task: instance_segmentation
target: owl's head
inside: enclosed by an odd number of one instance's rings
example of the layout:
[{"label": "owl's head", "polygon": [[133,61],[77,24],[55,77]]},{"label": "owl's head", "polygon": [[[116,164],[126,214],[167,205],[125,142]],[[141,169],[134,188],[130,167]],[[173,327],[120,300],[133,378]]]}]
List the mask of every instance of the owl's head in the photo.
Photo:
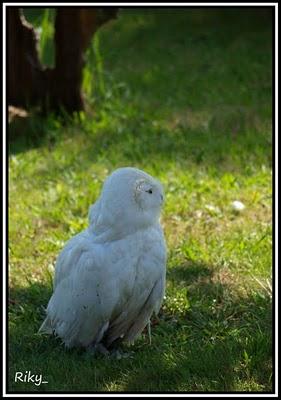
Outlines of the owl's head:
[{"label": "owl's head", "polygon": [[164,196],[163,189],[160,183],[153,178],[149,176],[142,178],[136,179],[136,181],[133,190],[134,195],[137,206],[143,211],[154,210],[160,210],[164,200]]},{"label": "owl's head", "polygon": [[143,171],[135,168],[127,167],[115,170],[105,181],[100,197],[97,202],[90,211],[90,221],[94,228],[95,232],[104,232],[110,228],[119,234],[127,234],[136,230],[141,229],[158,222],[164,199],[164,192],[162,186],[159,181]]}]

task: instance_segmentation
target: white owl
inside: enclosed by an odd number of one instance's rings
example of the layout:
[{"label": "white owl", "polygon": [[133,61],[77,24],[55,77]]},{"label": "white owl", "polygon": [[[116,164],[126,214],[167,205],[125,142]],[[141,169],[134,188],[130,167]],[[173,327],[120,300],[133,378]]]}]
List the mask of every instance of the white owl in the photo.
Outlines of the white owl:
[{"label": "white owl", "polygon": [[159,222],[161,208],[164,199],[163,188],[159,182],[143,171],[128,167],[117,169],[106,179],[100,197],[89,209],[89,227],[68,241],[57,259],[54,280],[54,291],[46,309],[47,317],[40,328],[39,332],[58,335],[68,347],[94,347],[99,345],[108,349],[123,340],[131,344],[149,323],[153,312],[158,313],[164,296],[166,269],[166,247],[163,232]]}]

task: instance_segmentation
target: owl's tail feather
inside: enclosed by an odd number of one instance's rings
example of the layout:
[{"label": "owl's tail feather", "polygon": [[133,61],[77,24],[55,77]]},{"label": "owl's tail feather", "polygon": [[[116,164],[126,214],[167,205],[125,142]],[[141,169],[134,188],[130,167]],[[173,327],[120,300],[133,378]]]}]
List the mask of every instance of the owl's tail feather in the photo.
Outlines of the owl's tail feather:
[{"label": "owl's tail feather", "polygon": [[50,317],[46,317],[46,318],[42,324],[38,331],[38,333],[47,334],[51,334],[53,333],[53,329],[51,325],[51,322],[49,318]]}]

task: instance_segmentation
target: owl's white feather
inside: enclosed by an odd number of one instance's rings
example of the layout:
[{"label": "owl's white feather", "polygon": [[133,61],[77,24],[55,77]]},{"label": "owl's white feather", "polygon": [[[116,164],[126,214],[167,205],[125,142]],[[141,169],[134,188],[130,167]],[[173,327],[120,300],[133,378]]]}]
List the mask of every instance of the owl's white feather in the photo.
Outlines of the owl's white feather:
[{"label": "owl's white feather", "polygon": [[118,340],[133,342],[149,322],[153,312],[158,313],[164,296],[166,268],[166,247],[163,233],[159,220],[164,195],[162,186],[158,181],[143,171],[130,167],[117,169],[106,180],[99,198],[89,211],[89,227],[68,241],[57,259],[54,280],[54,291],[47,308],[47,317],[38,331],[44,333],[54,333],[60,337],[67,347],[80,346],[85,347],[102,342],[108,347]]}]

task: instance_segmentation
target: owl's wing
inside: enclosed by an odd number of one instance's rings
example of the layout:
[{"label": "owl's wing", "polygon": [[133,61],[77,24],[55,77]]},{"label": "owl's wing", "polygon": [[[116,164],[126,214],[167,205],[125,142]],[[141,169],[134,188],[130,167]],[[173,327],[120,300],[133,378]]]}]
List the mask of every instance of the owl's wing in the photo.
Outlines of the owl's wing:
[{"label": "owl's wing", "polygon": [[129,343],[134,341],[136,337],[140,334],[149,322],[153,312],[158,315],[164,295],[165,279],[163,275],[155,284],[148,297],[140,312],[137,316],[133,324],[125,334],[124,339]]},{"label": "owl's wing", "polygon": [[106,274],[96,261],[92,252],[84,251],[80,256],[75,267],[70,275],[59,281],[49,302],[47,309],[47,316],[39,331],[44,333],[55,333],[63,340],[67,347],[78,346],[87,346],[94,341],[99,341],[108,326],[111,313],[117,298],[116,283],[116,277],[108,275],[108,269]]},{"label": "owl's wing", "polygon": [[148,285],[139,295],[129,299],[127,304],[124,308],[123,312],[110,324],[109,329],[106,335],[106,342],[107,346],[111,345],[117,338],[122,337],[127,342],[131,343],[136,339],[146,326],[148,324],[153,313],[158,314],[162,303],[165,291],[165,269],[163,268],[161,276],[156,281],[152,287]]}]

